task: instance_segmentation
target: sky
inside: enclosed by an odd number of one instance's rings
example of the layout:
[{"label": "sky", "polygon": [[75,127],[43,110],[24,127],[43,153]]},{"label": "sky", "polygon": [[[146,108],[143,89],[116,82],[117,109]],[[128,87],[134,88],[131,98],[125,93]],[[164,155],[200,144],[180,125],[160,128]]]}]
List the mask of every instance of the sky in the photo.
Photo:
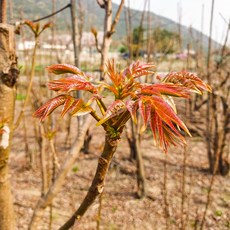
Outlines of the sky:
[{"label": "sky", "polygon": [[[202,27],[202,10],[203,12],[203,34],[209,35],[211,8],[212,0],[150,0],[150,10],[156,14],[166,17],[174,21],[179,22],[179,11],[181,16],[181,24],[189,27],[191,26],[197,30],[201,31]],[[227,23],[229,23],[230,17],[230,0],[215,0],[214,7],[214,13],[212,34],[212,38],[218,42],[223,44],[226,33],[227,27]],[[144,7],[145,0],[131,0],[126,0],[126,7],[128,2],[130,2],[130,7],[134,9],[140,10],[142,11]],[[121,0],[111,0],[115,3],[119,4]],[[230,45],[230,39],[228,39],[228,45]],[[180,8],[182,10],[177,10]]]}]

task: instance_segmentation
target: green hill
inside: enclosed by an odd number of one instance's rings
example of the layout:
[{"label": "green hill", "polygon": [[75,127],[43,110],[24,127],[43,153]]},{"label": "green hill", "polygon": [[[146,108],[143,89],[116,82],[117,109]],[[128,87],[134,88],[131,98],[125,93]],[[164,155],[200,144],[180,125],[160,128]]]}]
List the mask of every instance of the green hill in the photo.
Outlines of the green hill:
[{"label": "green hill", "polygon": [[[32,20],[48,15],[52,12],[52,0],[20,0],[20,5],[18,0],[13,0],[13,22],[14,22],[22,18]],[[95,0],[81,0],[82,6],[84,13],[84,30],[89,31],[92,26],[96,27],[98,31],[103,29],[104,10],[100,8]],[[178,32],[178,24],[172,20],[155,14],[151,12],[151,23],[152,29],[159,27],[166,29],[173,32]],[[201,38],[201,33],[195,29],[181,26],[181,31],[183,42],[184,48],[189,42],[193,48]],[[56,16],[57,21],[56,25],[58,30],[65,31],[69,31],[71,23],[70,22],[70,8],[68,8]],[[114,39],[121,39],[125,37],[126,33],[125,16],[123,11],[119,22],[116,29],[116,33],[114,35]],[[142,13],[143,12],[135,10],[131,10],[132,20],[132,29],[139,26]],[[68,2],[64,0],[56,0],[56,10],[61,8],[68,4]],[[203,38],[203,47],[207,48],[208,41],[208,37],[204,35]],[[113,4],[113,12],[117,12],[116,11],[119,5]],[[147,18],[144,22],[144,28],[147,28]],[[219,46],[216,42],[214,45]],[[80,1],[76,1],[76,5],[77,3]]]}]

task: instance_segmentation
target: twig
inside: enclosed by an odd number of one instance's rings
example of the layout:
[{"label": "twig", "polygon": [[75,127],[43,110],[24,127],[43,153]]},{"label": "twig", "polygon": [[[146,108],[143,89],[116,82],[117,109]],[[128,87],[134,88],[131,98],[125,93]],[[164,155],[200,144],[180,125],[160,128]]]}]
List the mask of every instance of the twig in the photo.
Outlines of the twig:
[{"label": "twig", "polygon": [[32,20],[32,22],[38,22],[42,20],[44,20],[53,16],[59,13],[69,7],[72,7],[71,3],[68,4],[64,7],[60,9],[55,12],[53,12],[53,13],[38,19]]}]

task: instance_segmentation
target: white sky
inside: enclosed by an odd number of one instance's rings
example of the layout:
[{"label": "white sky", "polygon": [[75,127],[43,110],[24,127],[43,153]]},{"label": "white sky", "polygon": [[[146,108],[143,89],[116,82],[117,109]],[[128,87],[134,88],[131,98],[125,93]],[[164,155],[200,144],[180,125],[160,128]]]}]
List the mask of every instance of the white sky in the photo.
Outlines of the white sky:
[{"label": "white sky", "polygon": [[[150,7],[151,11],[157,14],[168,18],[178,22],[178,4],[181,8],[181,23],[189,27],[190,26],[199,30],[201,30],[202,5],[204,5],[203,33],[209,36],[209,29],[211,10],[211,6],[212,0],[150,0]],[[212,38],[221,43],[223,43],[227,28],[227,23],[223,20],[222,15],[228,23],[230,19],[230,0],[215,0],[214,9],[213,29],[212,34]],[[136,9],[143,11],[145,0],[126,0],[126,6],[128,1],[130,2],[130,7]],[[121,0],[111,0],[115,3],[119,4]],[[228,43],[230,43],[230,38]]]}]

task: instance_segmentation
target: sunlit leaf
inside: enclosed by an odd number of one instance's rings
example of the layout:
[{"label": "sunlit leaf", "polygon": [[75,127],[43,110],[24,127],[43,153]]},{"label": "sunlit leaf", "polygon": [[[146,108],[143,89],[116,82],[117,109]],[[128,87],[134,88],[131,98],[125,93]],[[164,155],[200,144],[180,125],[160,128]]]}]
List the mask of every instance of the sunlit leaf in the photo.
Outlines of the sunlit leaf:
[{"label": "sunlit leaf", "polygon": [[163,121],[173,129],[172,122],[173,122],[184,130],[187,134],[191,135],[189,132],[189,131],[185,125],[182,121],[176,114],[174,111],[167,102],[165,102],[162,98],[154,96],[152,96],[151,104],[152,104],[156,112]]},{"label": "sunlit leaf", "polygon": [[74,90],[83,90],[88,91],[92,93],[96,93],[97,91],[97,89],[88,81],[78,76],[74,76],[72,77],[63,78],[56,80],[50,81],[48,84],[49,89],[56,91],[62,92],[66,92],[68,93]]},{"label": "sunlit leaf", "polygon": [[154,72],[153,70],[155,67],[155,65],[151,63],[146,64],[139,61],[133,63],[127,68],[122,72],[122,75],[128,77],[128,78],[131,77],[136,78],[142,76],[144,76],[155,73]]},{"label": "sunlit leaf", "polygon": [[53,65],[46,67],[50,74],[51,73],[56,74],[56,75],[69,73],[81,76],[81,77],[85,77],[85,75],[80,69],[75,66],[68,64],[56,64],[54,65]]},{"label": "sunlit leaf", "polygon": [[135,101],[129,100],[126,102],[126,107],[130,114],[132,119],[133,120],[136,125],[137,123],[137,116],[136,114],[138,109],[138,105]]},{"label": "sunlit leaf", "polygon": [[92,108],[89,106],[85,106],[83,105],[77,112],[76,110],[70,115],[75,116],[82,116],[88,114],[92,112]]},{"label": "sunlit leaf", "polygon": [[123,85],[124,81],[124,77],[116,70],[116,65],[114,59],[113,59],[109,61],[108,60],[107,67],[107,74],[111,81],[113,82],[114,86],[118,87]]},{"label": "sunlit leaf", "polygon": [[35,112],[33,115],[35,117],[40,119],[40,121],[44,121],[47,116],[49,115],[57,108],[61,105],[65,103],[66,97],[66,95],[60,95],[56,97],[51,99],[48,101],[37,110]]},{"label": "sunlit leaf", "polygon": [[190,93],[188,89],[187,88],[182,86],[178,87],[179,86],[171,83],[160,83],[162,84],[157,84],[145,85],[141,87],[141,89],[140,93],[146,95],[155,95],[160,96],[161,94],[170,96],[179,97],[189,98]]},{"label": "sunlit leaf", "polygon": [[81,108],[82,110],[83,104],[84,104],[82,99],[79,99],[79,101],[78,99],[74,105],[74,107],[71,113],[72,116],[77,116],[77,112],[78,113]]},{"label": "sunlit leaf", "polygon": [[125,111],[126,110],[126,106],[124,102],[120,100],[117,100],[113,102],[108,108],[105,115],[96,125],[98,126],[104,123],[108,120],[114,117],[119,115]]},{"label": "sunlit leaf", "polygon": [[179,85],[181,85],[187,88],[192,91],[197,93],[202,94],[203,91],[207,91],[211,92],[212,91],[210,86],[204,82],[197,76],[193,73],[185,72],[187,71],[184,71],[180,72],[173,72],[166,75],[162,80],[164,82],[170,82]]},{"label": "sunlit leaf", "polygon": [[76,99],[70,96],[67,96],[64,104],[63,107],[61,114],[62,117],[68,112],[75,109],[78,105],[80,100],[83,101],[80,99]]},{"label": "sunlit leaf", "polygon": [[141,129],[141,132],[144,132],[147,126],[147,124],[149,120],[151,112],[152,109],[151,104],[147,99],[147,101],[143,100],[139,100],[139,109],[144,123]]}]

